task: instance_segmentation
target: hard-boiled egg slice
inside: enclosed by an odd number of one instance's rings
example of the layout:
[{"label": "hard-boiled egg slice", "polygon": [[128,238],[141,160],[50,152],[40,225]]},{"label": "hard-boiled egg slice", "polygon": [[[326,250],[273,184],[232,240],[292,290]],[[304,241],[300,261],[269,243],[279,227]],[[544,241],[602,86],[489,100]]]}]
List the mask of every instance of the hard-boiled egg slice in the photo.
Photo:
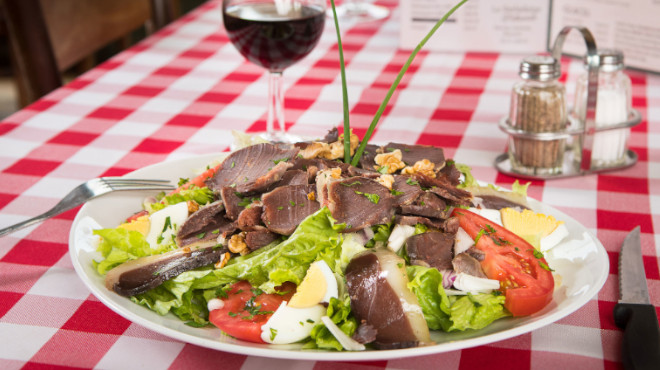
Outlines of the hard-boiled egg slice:
[{"label": "hard-boiled egg slice", "polygon": [[136,231],[140,233],[145,236],[148,234],[150,227],[150,220],[148,215],[144,215],[130,222],[124,223],[118,226],[130,231]]},{"label": "hard-boiled egg slice", "polygon": [[544,253],[557,245],[565,239],[569,234],[568,230],[564,223],[560,223],[555,230],[545,237],[542,238],[540,242],[540,250]]},{"label": "hard-boiled egg slice", "polygon": [[284,301],[261,329],[261,338],[264,342],[276,344],[285,344],[298,342],[306,338],[310,335],[313,328],[320,320],[322,316],[326,314],[326,309],[323,305],[318,304],[305,308],[296,308],[289,305]]},{"label": "hard-boiled egg slice", "polygon": [[525,239],[537,248],[543,251],[547,250],[555,246],[564,238],[568,235],[568,231],[562,221],[558,221],[552,216],[534,212],[530,210],[525,210],[519,212],[511,208],[505,208],[501,210],[503,226],[507,229],[519,236]]},{"label": "hard-boiled egg slice", "polygon": [[176,236],[176,232],[179,226],[181,226],[188,216],[188,207],[186,202],[182,202],[164,208],[150,215],[150,228],[148,233],[146,239],[152,248],[156,248],[161,244],[169,243]]},{"label": "hard-boiled egg slice", "polygon": [[288,306],[295,308],[307,308],[325,302],[329,303],[331,297],[338,297],[338,288],[337,281],[333,272],[324,260],[320,260],[311,264],[301,284],[296,288],[296,292],[292,297]]}]

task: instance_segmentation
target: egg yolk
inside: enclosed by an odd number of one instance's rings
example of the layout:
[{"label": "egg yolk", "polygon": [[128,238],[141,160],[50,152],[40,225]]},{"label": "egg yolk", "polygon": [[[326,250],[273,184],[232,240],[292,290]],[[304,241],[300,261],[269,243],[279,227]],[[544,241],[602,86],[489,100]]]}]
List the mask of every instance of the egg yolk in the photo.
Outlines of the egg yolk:
[{"label": "egg yolk", "polygon": [[297,287],[296,292],[292,297],[288,304],[290,307],[301,308],[311,307],[321,302],[327,290],[328,285],[322,270],[316,264],[312,264],[309,269],[305,277],[299,286]]},{"label": "egg yolk", "polygon": [[141,233],[141,234],[146,236],[148,234],[150,227],[150,222],[149,217],[146,215],[138,218],[134,220],[129,223],[125,223],[118,226],[130,231],[136,231]]}]

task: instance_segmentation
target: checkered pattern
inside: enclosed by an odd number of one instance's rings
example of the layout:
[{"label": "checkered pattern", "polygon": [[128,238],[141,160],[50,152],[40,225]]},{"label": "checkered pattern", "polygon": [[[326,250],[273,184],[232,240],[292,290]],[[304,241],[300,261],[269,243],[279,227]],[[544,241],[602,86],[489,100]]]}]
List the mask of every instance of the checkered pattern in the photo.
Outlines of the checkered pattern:
[{"label": "checkered pattern", "polygon": [[[362,363],[304,362],[249,357],[205,349],[161,336],[116,315],[89,293],[73,270],[67,248],[68,232],[77,210],[73,210],[25,230],[0,238],[0,369],[52,367],[182,369],[194,368],[399,369],[471,369],[500,367],[510,369],[551,369],[564,368],[619,369],[621,333],[613,323],[612,310],[618,297],[617,262],[621,240],[636,225],[641,225],[644,259],[652,303],[660,308],[660,273],[657,266],[660,253],[660,77],[632,71],[634,105],[646,119],[631,131],[630,145],[639,155],[639,164],[627,170],[573,179],[533,182],[529,194],[571,215],[600,237],[611,259],[610,274],[602,291],[577,312],[557,322],[524,335],[484,346],[423,357]],[[244,60],[230,43],[221,25],[219,2],[211,1],[144,41],[10,117],[0,123],[0,225],[10,225],[51,208],[69,190],[86,179],[106,175],[119,175],[156,162],[229,149],[232,130],[252,132],[265,129],[267,76],[262,69]],[[515,179],[499,173],[491,166],[495,157],[505,150],[506,138],[495,123],[507,112],[510,88],[517,79],[516,71],[521,56],[477,53],[420,53],[385,111],[372,141],[380,143],[391,141],[437,145],[446,149],[446,155],[471,166],[477,178],[507,187]],[[397,50],[398,16],[396,1],[379,1],[394,11],[387,21],[343,25],[352,128],[363,135],[391,82],[407,58],[407,51]],[[310,55],[284,72],[287,130],[298,135],[320,136],[342,121],[338,57],[333,26],[329,21],[319,44]],[[564,60],[564,80],[570,93],[581,67],[578,61]]]}]

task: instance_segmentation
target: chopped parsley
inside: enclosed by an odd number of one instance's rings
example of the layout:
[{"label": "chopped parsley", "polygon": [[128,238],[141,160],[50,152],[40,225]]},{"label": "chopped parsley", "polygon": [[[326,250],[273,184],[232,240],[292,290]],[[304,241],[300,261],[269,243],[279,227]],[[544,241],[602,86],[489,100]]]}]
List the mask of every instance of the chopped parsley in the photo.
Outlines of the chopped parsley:
[{"label": "chopped parsley", "polygon": [[205,237],[206,236],[206,232],[203,232],[199,234],[196,237],[199,239],[201,239]]},{"label": "chopped parsley", "polygon": [[380,198],[379,195],[371,193],[366,193],[358,191],[355,191],[356,194],[365,196],[368,200],[375,204],[378,204]]},{"label": "chopped parsley", "polygon": [[356,181],[354,182],[349,184],[344,182],[340,183],[340,184],[344,186],[349,187],[356,185],[361,185],[361,182],[360,181]]},{"label": "chopped parsley", "polygon": [[289,203],[291,206],[295,206],[297,204],[293,201],[289,201]]},{"label": "chopped parsley", "polygon": [[276,165],[281,162],[285,162],[289,160],[289,158],[287,157],[279,159],[276,160],[273,160],[274,164]]},{"label": "chopped parsley", "polygon": [[389,192],[393,195],[396,196],[404,194],[404,192],[398,191],[394,189],[393,189]]},{"label": "chopped parsley", "polygon": [[477,244],[479,240],[486,232],[484,229],[481,229],[478,233],[474,241],[476,246],[476,244]]},{"label": "chopped parsley", "polygon": [[273,328],[270,328],[270,339],[272,342],[275,338],[277,334],[277,330]]},{"label": "chopped parsley", "polygon": [[550,268],[547,264],[542,261],[538,261],[541,268],[542,268],[550,272],[554,272],[554,270]]},{"label": "chopped parsley", "polygon": [[179,187],[189,182],[189,179],[187,178],[179,178],[178,185]]},{"label": "chopped parsley", "polygon": [[283,209],[284,207],[282,206],[278,206],[277,209],[278,211]]},{"label": "chopped parsley", "polygon": [[167,216],[165,220],[165,222],[162,230],[161,233],[164,233],[168,228],[172,228],[171,220],[170,216]]},{"label": "chopped parsley", "polygon": [[232,161],[230,168],[234,168],[235,166],[235,161]]},{"label": "chopped parsley", "polygon": [[407,184],[412,186],[419,185],[419,182],[415,180],[411,179],[413,178],[408,178],[406,181]]}]

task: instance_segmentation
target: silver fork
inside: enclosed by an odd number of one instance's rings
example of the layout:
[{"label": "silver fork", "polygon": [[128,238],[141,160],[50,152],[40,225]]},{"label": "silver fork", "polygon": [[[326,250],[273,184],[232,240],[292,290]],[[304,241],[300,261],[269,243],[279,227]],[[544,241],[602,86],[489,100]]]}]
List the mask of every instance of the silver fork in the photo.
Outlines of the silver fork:
[{"label": "silver fork", "polygon": [[114,191],[137,190],[172,190],[176,187],[171,185],[168,180],[137,179],[118,177],[102,177],[90,180],[76,187],[51,209],[40,215],[0,230],[0,237],[42,221],[78,206],[89,200]]}]

